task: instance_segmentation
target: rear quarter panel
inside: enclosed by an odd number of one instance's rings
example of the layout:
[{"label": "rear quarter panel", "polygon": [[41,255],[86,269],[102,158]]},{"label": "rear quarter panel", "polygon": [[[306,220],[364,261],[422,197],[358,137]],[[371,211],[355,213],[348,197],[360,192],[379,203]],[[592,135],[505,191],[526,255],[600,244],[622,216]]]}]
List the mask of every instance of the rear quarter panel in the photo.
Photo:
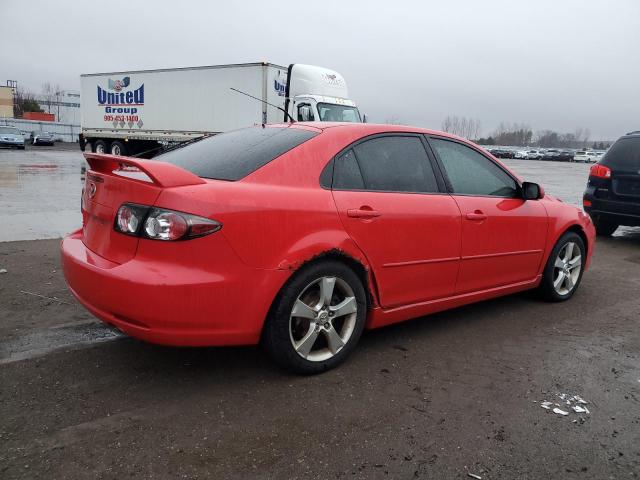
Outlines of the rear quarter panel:
[{"label": "rear quarter panel", "polygon": [[177,209],[215,219],[223,224],[220,234],[224,235],[235,252],[249,266],[266,269],[295,269],[303,262],[325,251],[337,249],[365,264],[365,258],[344,230],[338,216],[331,192],[320,187],[319,177],[323,167],[343,145],[343,141],[315,142],[320,136],[283,155],[242,180],[235,182],[209,181],[204,185],[165,189],[156,202],[156,206]]}]

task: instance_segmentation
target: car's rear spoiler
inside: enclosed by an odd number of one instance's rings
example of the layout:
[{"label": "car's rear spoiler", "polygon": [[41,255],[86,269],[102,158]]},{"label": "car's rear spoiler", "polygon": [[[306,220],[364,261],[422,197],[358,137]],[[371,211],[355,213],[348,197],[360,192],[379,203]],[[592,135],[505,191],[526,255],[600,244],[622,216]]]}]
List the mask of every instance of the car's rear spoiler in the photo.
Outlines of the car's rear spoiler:
[{"label": "car's rear spoiler", "polygon": [[145,180],[127,175],[127,173],[134,172],[141,172],[152,182],[156,185],[162,188],[166,188],[190,185],[205,184],[205,180],[190,172],[170,163],[104,154],[90,153],[85,153],[84,156],[92,171],[110,175],[124,176],[130,178],[135,181],[140,181],[145,182]]}]

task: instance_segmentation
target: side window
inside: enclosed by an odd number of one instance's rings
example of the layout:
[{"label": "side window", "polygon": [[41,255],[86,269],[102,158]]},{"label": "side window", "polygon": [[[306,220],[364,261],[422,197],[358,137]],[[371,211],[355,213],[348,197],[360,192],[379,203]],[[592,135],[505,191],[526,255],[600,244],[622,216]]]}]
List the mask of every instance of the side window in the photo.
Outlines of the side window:
[{"label": "side window", "polygon": [[453,189],[454,193],[485,196],[514,197],[517,193],[517,182],[489,159],[471,148],[456,142],[434,138],[430,138],[430,142],[442,162]]},{"label": "side window", "polygon": [[356,190],[360,190],[364,189],[363,179],[354,154],[352,149],[351,149],[336,158],[334,166],[333,185],[333,189]]},{"label": "side window", "polygon": [[420,139],[412,136],[384,136],[371,139],[356,145],[354,149],[364,182],[365,188],[369,190],[400,192],[438,192],[437,182],[425,149]]},{"label": "side window", "polygon": [[314,116],[312,108],[309,104],[299,104],[297,107],[297,121],[314,121]]}]

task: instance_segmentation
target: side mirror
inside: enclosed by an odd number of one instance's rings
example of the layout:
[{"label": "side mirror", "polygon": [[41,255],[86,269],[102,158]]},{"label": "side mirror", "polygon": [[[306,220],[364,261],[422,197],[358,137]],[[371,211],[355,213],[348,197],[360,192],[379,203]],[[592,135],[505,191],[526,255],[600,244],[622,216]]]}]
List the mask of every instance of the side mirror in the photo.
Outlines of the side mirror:
[{"label": "side mirror", "polygon": [[529,182],[523,182],[522,187],[522,195],[524,200],[536,200],[540,199],[544,197],[544,191],[541,186],[535,183]]}]

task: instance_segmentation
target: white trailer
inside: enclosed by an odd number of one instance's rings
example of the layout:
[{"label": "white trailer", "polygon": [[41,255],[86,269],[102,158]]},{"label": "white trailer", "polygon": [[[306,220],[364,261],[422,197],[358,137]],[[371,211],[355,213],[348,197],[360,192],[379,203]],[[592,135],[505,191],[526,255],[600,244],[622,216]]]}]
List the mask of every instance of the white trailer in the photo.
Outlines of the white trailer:
[{"label": "white trailer", "polygon": [[257,63],[91,74],[81,75],[81,148],[89,147],[94,152],[127,155],[151,156],[167,145],[257,124],[292,121],[342,121],[361,122],[360,114],[354,102],[349,99],[346,83],[339,73],[325,68],[309,65],[295,64],[285,67],[264,62]]}]

